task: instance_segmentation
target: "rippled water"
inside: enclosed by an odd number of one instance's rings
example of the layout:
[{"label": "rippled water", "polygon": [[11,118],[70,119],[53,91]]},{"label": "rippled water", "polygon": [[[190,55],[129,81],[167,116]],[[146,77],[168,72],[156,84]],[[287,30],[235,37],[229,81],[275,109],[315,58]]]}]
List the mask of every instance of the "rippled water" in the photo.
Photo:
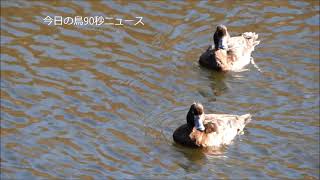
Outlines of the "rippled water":
[{"label": "rippled water", "polygon": [[[108,177],[117,179],[134,178],[180,179],[184,177],[199,179],[216,178],[253,178],[286,178],[319,179],[319,5],[317,1],[271,1],[247,2],[219,1],[215,2],[179,1],[168,2],[132,1],[37,1],[7,0],[1,2],[1,179],[22,179],[63,178],[100,179]],[[187,111],[192,101],[201,101],[209,113],[253,114],[253,122],[247,126],[247,132],[223,150],[222,155],[214,156],[198,149],[191,149],[175,144],[172,139],[172,132],[184,122]],[[210,43],[215,26],[222,23],[227,25],[232,36],[247,31],[255,31],[260,35],[261,43],[252,55],[262,72],[250,65],[245,72],[220,74],[198,66],[197,59]],[[109,25],[63,26],[47,25],[43,19],[47,16],[82,17],[101,16],[122,19],[135,19],[141,16],[143,24],[133,25],[133,21],[121,26]]]}]

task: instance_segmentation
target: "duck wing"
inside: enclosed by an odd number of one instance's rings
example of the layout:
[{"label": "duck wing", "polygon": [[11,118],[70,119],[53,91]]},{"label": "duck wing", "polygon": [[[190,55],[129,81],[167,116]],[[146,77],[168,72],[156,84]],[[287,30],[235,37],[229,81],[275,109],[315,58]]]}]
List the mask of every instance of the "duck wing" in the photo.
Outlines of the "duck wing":
[{"label": "duck wing", "polygon": [[251,115],[249,114],[242,115],[240,116],[236,115],[222,114],[206,114],[205,117],[204,123],[206,127],[210,127],[211,130],[202,132],[199,131],[194,128],[193,129],[189,136],[192,141],[198,146],[203,147],[218,147],[224,144],[230,144],[235,137],[237,135],[241,132],[242,132],[245,125],[249,123],[251,119]]},{"label": "duck wing", "polygon": [[251,56],[252,51],[254,51],[254,47],[260,43],[260,41],[258,41],[258,34],[257,34],[253,32],[247,32],[243,33],[239,36],[237,36],[229,38],[228,43],[228,53],[236,56],[235,60],[241,59],[241,57],[246,56]]},{"label": "duck wing", "polygon": [[243,131],[244,127],[251,121],[251,116],[250,114],[240,115],[242,116],[237,115],[221,114],[207,114],[205,117],[204,124],[211,123],[212,123],[216,125],[216,134],[218,134],[222,139],[222,141],[230,141],[238,134]]}]

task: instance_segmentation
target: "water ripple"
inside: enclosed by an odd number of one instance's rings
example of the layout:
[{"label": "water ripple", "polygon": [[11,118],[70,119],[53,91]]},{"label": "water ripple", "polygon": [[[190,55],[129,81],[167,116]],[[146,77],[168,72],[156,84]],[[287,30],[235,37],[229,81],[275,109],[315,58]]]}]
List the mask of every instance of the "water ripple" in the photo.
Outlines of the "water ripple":
[{"label": "water ripple", "polygon": [[[319,38],[319,6],[316,1],[242,2],[227,3],[223,1],[208,2],[184,1],[161,2],[91,1],[1,1],[1,179],[55,179],[59,178],[102,179],[174,179],[189,178],[196,179],[275,178],[319,179],[319,42],[314,40]],[[216,153],[181,147],[172,141],[172,132],[185,121],[186,112],[193,101],[200,101],[206,106],[206,112],[241,114],[252,113],[254,117],[245,134],[236,139],[233,144]],[[231,35],[236,35],[245,31],[257,31],[262,41],[253,54],[256,62],[263,71],[259,72],[251,66],[245,72],[221,74],[199,67],[197,63],[200,54],[211,44],[214,27],[222,22],[228,26]],[[144,26],[129,24],[122,26],[105,25],[101,26],[60,26],[48,25],[42,21],[47,16],[98,16],[128,19],[143,17]]]}]

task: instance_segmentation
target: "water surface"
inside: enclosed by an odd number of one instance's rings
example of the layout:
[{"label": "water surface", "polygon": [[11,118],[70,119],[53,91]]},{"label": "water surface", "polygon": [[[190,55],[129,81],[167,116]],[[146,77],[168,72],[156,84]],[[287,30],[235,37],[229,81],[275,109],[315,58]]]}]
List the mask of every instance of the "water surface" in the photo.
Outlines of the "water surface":
[{"label": "water surface", "polygon": [[[107,178],[120,179],[132,178],[175,179],[189,178],[198,179],[216,178],[223,179],[236,179],[243,178],[258,179],[286,178],[319,179],[319,5],[317,1],[271,1],[247,2],[219,1],[215,2],[195,1],[152,2],[146,1],[35,1],[1,0],[1,179],[54,179],[58,178],[103,179]],[[174,143],[172,139],[173,130],[184,123],[187,110],[194,101],[202,102],[207,113],[230,113],[234,114],[251,113],[254,117],[245,134],[236,139],[233,144],[222,149],[222,154],[214,156],[200,150],[186,148]],[[198,66],[197,59],[211,42],[214,29],[217,24],[226,24],[232,36],[247,31],[256,31],[262,41],[253,54],[256,64],[261,68],[261,72],[251,65],[243,72],[220,74]],[[110,25],[62,25],[47,25],[43,19],[48,16],[83,17],[102,16],[117,19],[135,19],[141,16],[144,24],[134,25],[132,21],[122,26]]]}]

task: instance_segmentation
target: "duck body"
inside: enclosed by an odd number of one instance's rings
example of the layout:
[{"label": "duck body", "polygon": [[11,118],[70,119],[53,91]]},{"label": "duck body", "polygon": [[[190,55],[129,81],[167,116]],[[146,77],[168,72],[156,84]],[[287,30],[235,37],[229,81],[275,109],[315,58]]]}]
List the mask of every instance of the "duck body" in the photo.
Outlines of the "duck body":
[{"label": "duck body", "polygon": [[206,114],[205,117],[204,124],[216,124],[217,129],[216,130],[212,132],[207,132],[209,133],[199,131],[194,128],[193,129],[189,136],[192,141],[194,141],[197,146],[202,147],[218,147],[222,145],[229,145],[238,134],[242,133],[244,128],[246,124],[250,122],[251,118],[250,114],[241,115],[241,116],[236,115],[220,114]]},{"label": "duck body", "polygon": [[192,147],[198,147],[198,146],[195,142],[195,141],[191,139],[189,135],[190,135],[193,129],[188,128],[188,126],[189,125],[185,124],[183,125],[182,125],[175,130],[173,134],[173,140],[177,143],[185,146]]},{"label": "duck body", "polygon": [[226,27],[222,25],[219,25],[213,37],[214,41],[214,45],[210,45],[204,53],[200,56],[199,60],[199,64],[206,67],[219,71],[235,71],[240,70],[251,62],[251,54],[254,50],[255,46],[259,44],[258,38],[258,34],[251,32],[245,32],[238,36],[232,37],[229,35]]},{"label": "duck body", "polygon": [[[223,145],[227,145],[231,143],[235,137],[243,131],[244,127],[251,121],[251,115],[247,114],[239,116],[240,115],[218,114],[205,114],[203,113],[200,118],[199,118],[205,128],[204,130],[199,130],[199,128],[190,123],[193,119],[189,115],[189,123],[187,115],[187,121],[188,123],[183,125],[176,129],[173,134],[173,138],[176,143],[191,147],[219,147]],[[191,106],[188,114],[193,111]]]}]

